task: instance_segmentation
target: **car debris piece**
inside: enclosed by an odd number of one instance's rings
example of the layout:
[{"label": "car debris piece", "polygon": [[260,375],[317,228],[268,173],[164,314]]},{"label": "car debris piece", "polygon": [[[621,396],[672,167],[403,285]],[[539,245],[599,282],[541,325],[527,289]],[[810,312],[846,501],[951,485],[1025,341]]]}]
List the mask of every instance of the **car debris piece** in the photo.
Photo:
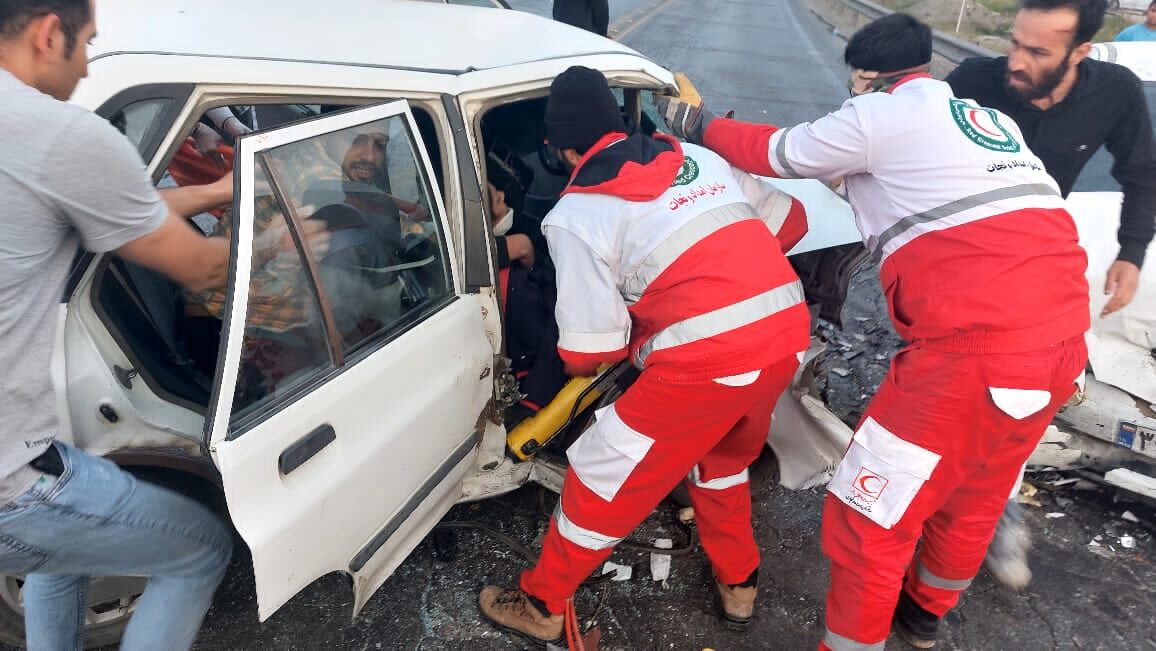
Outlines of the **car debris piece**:
[{"label": "car debris piece", "polygon": [[1057,519],[1062,518],[1066,516],[1066,514],[1061,512],[1048,512],[1045,517],[1049,519]]},{"label": "car debris piece", "polygon": [[1131,549],[1136,546],[1136,542],[1134,537],[1126,534],[1120,537],[1119,541],[1121,546],[1126,549]]},{"label": "car debris piece", "polygon": [[1150,498],[1156,498],[1156,479],[1146,475],[1124,468],[1116,468],[1105,474],[1104,478],[1107,483]]},{"label": "car debris piece", "polygon": [[689,524],[695,521],[695,513],[693,505],[679,509],[678,514],[678,519],[685,524]]},{"label": "car debris piece", "polygon": [[1121,515],[1121,519],[1129,522],[1136,523],[1140,523],[1139,519],[1130,511],[1124,511]]},{"label": "car debris piece", "polygon": [[1025,481],[1021,485],[1020,490],[1016,497],[1016,501],[1022,504],[1026,504],[1041,508],[1042,504],[1037,497],[1038,492],[1038,488],[1029,482]]},{"label": "car debris piece", "polygon": [[[667,554],[663,554],[652,552],[650,556],[651,579],[655,581],[665,581],[669,578],[671,566],[671,556]],[[674,540],[665,538],[654,539],[654,547],[662,549],[672,549]]]},{"label": "car debris piece", "polygon": [[851,370],[846,368],[840,367],[836,367],[832,369],[832,372],[841,377],[847,377],[851,374]]},{"label": "car debris piece", "polygon": [[620,582],[632,579],[633,568],[625,565],[621,565],[608,561],[603,565],[602,572],[603,576],[613,573],[616,575],[610,579],[613,581]]}]

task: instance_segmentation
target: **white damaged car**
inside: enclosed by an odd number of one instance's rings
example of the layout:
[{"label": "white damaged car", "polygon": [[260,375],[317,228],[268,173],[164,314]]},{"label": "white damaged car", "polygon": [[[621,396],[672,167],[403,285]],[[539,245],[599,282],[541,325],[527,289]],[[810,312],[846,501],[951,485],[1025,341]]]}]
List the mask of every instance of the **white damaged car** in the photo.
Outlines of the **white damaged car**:
[{"label": "white damaged car", "polygon": [[[531,14],[439,3],[334,0],[303,21],[296,2],[253,0],[241,3],[102,0],[89,71],[72,100],[110,120],[137,146],[156,182],[186,184],[209,174],[191,150],[209,146],[219,164],[229,159],[235,174],[235,201],[228,211],[194,220],[204,229],[221,219],[231,224],[233,254],[227,291],[194,301],[165,277],[112,256],[79,254],[62,301],[54,370],[71,444],[105,456],[142,477],[217,502],[251,551],[261,620],[322,575],[341,571],[352,577],[355,614],[454,503],[497,495],[533,481],[557,489],[565,472],[563,450],[588,420],[589,403],[614,399],[630,370],[616,366],[552,411],[563,415],[514,445],[502,420],[502,407],[517,399],[504,350],[489,202],[485,200],[485,154],[497,141],[528,161],[537,160],[548,85],[557,74],[576,63],[602,70],[618,91],[630,124],[641,125],[651,92],[675,90],[672,73],[625,46]],[[817,181],[789,181],[782,186],[803,200],[811,217],[810,231],[791,253],[815,310],[836,319],[850,272],[864,256],[847,205]],[[348,194],[391,194],[406,230],[406,250],[385,252],[376,263],[327,272],[300,234],[307,207],[337,206],[325,213],[331,224],[358,219]],[[135,606],[140,579],[100,578],[88,593],[88,644],[114,644]],[[837,456],[850,431],[800,386],[778,406],[793,428],[818,427]],[[0,642],[22,645],[21,576],[0,576]],[[380,148],[381,172],[352,190],[345,155],[361,145]],[[256,235],[273,222],[295,234],[294,247],[267,259]],[[816,456],[818,467],[788,478],[796,485],[823,477],[828,453]],[[218,125],[219,108],[238,118]],[[263,272],[276,263],[276,278]]]}]

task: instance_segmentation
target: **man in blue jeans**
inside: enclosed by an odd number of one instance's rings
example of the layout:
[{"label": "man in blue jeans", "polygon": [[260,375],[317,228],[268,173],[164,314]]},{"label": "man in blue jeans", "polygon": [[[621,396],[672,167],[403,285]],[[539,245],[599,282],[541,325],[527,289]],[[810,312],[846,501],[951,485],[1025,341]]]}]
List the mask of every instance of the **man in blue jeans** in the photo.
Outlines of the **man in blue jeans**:
[{"label": "man in blue jeans", "polygon": [[231,201],[231,177],[209,185],[184,188],[162,198],[154,188],[134,147],[106,121],[66,101],[87,71],[86,43],[95,35],[92,0],[3,0],[0,5],[0,198],[0,358],[0,496],[0,574],[28,575],[24,587],[27,647],[36,651],[82,650],[86,587],[90,575],[129,575],[150,577],[120,647],[128,650],[189,649],[232,552],[230,530],[208,510],[190,500],[133,478],[114,464],[53,440],[61,429],[49,364],[66,276],[79,245],[92,252],[111,252],[167,275],[194,291],[225,284],[229,244],[221,238],[205,238],[194,231],[182,217]]}]

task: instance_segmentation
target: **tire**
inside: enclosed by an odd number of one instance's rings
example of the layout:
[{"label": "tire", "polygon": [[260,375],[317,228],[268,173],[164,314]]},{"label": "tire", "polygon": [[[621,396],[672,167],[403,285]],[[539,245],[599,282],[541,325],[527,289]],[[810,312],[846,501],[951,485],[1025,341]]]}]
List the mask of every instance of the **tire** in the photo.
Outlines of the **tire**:
[{"label": "tire", "polygon": [[[88,610],[86,614],[85,649],[118,645],[147,580],[139,577],[97,577],[90,581]],[[125,468],[141,480],[161,486],[192,498],[219,513],[223,500],[220,491],[201,479],[170,470],[155,468]],[[24,612],[22,606],[22,591],[23,577],[0,574],[0,643],[23,648],[25,644]]]}]

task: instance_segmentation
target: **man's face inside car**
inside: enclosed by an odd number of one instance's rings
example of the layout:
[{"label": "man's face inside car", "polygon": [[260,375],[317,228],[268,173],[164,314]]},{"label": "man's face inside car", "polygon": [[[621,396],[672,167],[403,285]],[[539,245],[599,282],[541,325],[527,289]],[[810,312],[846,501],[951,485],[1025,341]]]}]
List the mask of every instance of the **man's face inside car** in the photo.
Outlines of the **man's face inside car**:
[{"label": "man's face inside car", "polygon": [[354,139],[342,158],[342,170],[349,180],[371,183],[383,176],[386,159],[386,147],[388,143],[388,136],[382,132],[358,134]]}]

